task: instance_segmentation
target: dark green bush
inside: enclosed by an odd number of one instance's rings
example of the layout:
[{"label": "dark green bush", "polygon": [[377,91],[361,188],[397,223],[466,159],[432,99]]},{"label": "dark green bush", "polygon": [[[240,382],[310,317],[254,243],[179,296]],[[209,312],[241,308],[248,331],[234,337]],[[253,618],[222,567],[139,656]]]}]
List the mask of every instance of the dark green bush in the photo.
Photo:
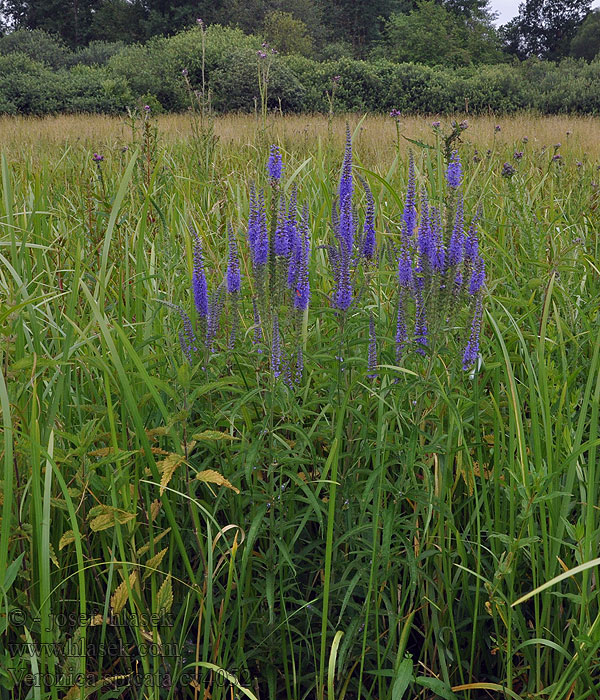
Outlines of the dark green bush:
[{"label": "dark green bush", "polygon": [[60,37],[39,29],[34,30],[18,30],[0,37],[0,54],[5,55],[16,53],[21,53],[40,63],[44,63],[54,68],[60,68],[67,65],[72,53]]}]

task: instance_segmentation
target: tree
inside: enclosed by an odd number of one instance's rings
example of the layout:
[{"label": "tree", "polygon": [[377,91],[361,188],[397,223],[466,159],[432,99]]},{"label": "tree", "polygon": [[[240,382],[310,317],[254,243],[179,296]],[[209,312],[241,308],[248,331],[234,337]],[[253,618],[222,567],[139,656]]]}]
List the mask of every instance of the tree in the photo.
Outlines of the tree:
[{"label": "tree", "polygon": [[264,25],[264,34],[267,41],[270,45],[283,54],[297,54],[309,57],[313,51],[313,42],[308,33],[306,25],[299,19],[295,19],[291,13],[277,10],[269,13],[265,18]]},{"label": "tree", "polygon": [[590,10],[591,0],[525,0],[519,7],[519,15],[503,31],[507,51],[521,57],[535,56],[551,60],[557,60],[568,55],[571,41],[583,19]]},{"label": "tree", "polygon": [[375,57],[386,57],[398,62],[412,62],[430,65],[444,64],[454,66],[468,65],[472,63],[496,63],[502,60],[499,38],[491,23],[473,18],[468,20],[459,16],[434,0],[424,0],[418,4],[417,8],[407,14],[393,14],[385,24],[383,42],[374,52]]},{"label": "tree", "polygon": [[588,14],[583,22],[578,29],[571,42],[570,52],[572,56],[590,61],[594,59],[600,52],[600,10],[594,10]]}]

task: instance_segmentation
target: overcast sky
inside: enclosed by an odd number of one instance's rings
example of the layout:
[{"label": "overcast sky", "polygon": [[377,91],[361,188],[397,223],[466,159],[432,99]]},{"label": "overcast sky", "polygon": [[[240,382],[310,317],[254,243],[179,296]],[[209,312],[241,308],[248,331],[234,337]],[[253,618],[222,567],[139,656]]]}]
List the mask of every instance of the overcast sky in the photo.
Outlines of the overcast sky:
[{"label": "overcast sky", "polygon": [[[518,8],[521,0],[491,0],[490,5],[493,11],[497,12],[499,16],[496,22],[497,25],[505,24],[518,14]],[[593,9],[600,8],[600,0],[595,0],[592,5]]]}]

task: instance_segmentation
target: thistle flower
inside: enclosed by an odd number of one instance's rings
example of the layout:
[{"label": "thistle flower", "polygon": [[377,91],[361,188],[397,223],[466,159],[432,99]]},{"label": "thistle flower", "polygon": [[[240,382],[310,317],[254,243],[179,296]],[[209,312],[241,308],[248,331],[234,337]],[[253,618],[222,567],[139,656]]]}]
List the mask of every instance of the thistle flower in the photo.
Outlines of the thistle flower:
[{"label": "thistle flower", "polygon": [[469,339],[463,355],[463,370],[469,370],[475,363],[479,355],[479,345],[481,329],[482,315],[482,297],[479,293],[476,298],[474,312],[471,326]]},{"label": "thistle flower", "polygon": [[308,216],[308,206],[306,203],[303,210],[301,231],[302,235],[302,246],[296,284],[296,295],[294,299],[294,305],[296,309],[303,311],[308,307],[310,296],[310,287],[308,269],[308,265],[310,254],[310,242]]},{"label": "thistle flower", "polygon": [[416,191],[415,178],[414,157],[412,151],[409,154],[409,173],[407,190],[403,215],[403,237],[406,243],[412,236],[416,225],[417,216],[416,205]]},{"label": "thistle flower", "polygon": [[277,378],[281,375],[281,339],[279,329],[279,323],[277,313],[273,317],[272,335],[271,354],[271,367],[274,377]]},{"label": "thistle flower", "polygon": [[94,153],[92,157],[92,160],[96,163],[98,164],[104,160],[104,156],[101,155],[97,153]]},{"label": "thistle flower", "polygon": [[204,267],[202,246],[200,238],[196,230],[190,226],[194,239],[192,285],[195,307],[198,315],[207,322],[209,311],[208,290]]},{"label": "thistle flower", "polygon": [[462,169],[458,151],[454,150],[451,155],[450,161],[448,165],[446,175],[448,186],[453,189],[456,189],[460,186],[462,178]]},{"label": "thistle flower", "polygon": [[226,280],[227,292],[230,294],[235,294],[239,292],[241,285],[241,279],[238,254],[237,245],[233,229],[230,223],[228,223],[229,255],[226,276]]},{"label": "thistle flower", "polygon": [[280,153],[278,145],[271,145],[270,150],[270,154],[267,166],[268,177],[273,181],[280,181],[282,174],[282,157]]},{"label": "thistle flower", "polygon": [[506,178],[510,178],[515,174],[516,170],[510,163],[506,162],[505,161],[502,168],[501,175]]},{"label": "thistle flower", "polygon": [[376,341],[375,324],[373,315],[371,312],[369,320],[369,336],[368,357],[367,370],[368,368],[367,378],[371,379],[375,379],[377,376],[376,368],[377,364],[377,348]]},{"label": "thistle flower", "polygon": [[361,256],[368,260],[372,260],[375,254],[376,242],[374,224],[374,199],[370,188],[365,180],[360,178],[367,197],[367,208],[363,230],[363,236],[361,250]]}]

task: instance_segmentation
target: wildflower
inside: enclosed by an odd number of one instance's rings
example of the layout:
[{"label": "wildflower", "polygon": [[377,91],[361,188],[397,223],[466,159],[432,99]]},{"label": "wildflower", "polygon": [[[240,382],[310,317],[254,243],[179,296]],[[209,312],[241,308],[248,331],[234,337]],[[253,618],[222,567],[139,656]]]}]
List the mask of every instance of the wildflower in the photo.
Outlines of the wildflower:
[{"label": "wildflower", "polygon": [[500,125],[495,125],[494,130],[496,133],[501,131],[501,129]]},{"label": "wildflower", "polygon": [[269,248],[269,244],[263,191],[259,192],[258,199],[253,187],[251,187],[250,202],[250,215],[248,225],[248,236],[254,267],[257,268],[266,265],[268,260]]},{"label": "wildflower", "polygon": [[374,199],[371,191],[365,180],[361,179],[367,198],[367,208],[363,230],[363,236],[361,250],[361,256],[368,260],[372,260],[375,254],[376,242],[374,223]]},{"label": "wildflower", "polygon": [[196,21],[199,26],[202,27],[204,26],[204,22],[203,22],[202,18],[197,18],[197,20]]},{"label": "wildflower", "polygon": [[415,339],[417,343],[417,352],[424,355],[425,353],[424,347],[428,345],[428,332],[425,306],[421,289],[417,287],[415,295]]},{"label": "wildflower", "polygon": [[506,178],[510,178],[514,175],[516,171],[514,167],[509,163],[505,162],[502,169],[501,174],[502,176]]},{"label": "wildflower", "polygon": [[183,69],[182,69],[181,73],[184,77],[188,76],[188,70],[189,69],[185,68]]},{"label": "wildflower", "polygon": [[413,274],[412,261],[409,254],[407,246],[403,246],[401,253],[398,260],[398,279],[400,288],[409,289],[413,286]]},{"label": "wildflower", "polygon": [[209,304],[207,283],[205,273],[201,240],[196,230],[190,226],[194,238],[193,263],[192,286],[195,306],[197,313],[204,321],[208,321],[209,311]]},{"label": "wildflower", "polygon": [[441,126],[441,122],[439,121],[435,121],[430,125],[435,129],[439,129]]},{"label": "wildflower", "polygon": [[435,241],[433,240],[431,224],[429,217],[427,194],[424,189],[421,195],[421,217],[417,235],[417,241],[419,253],[419,268],[421,272],[429,266],[433,266],[436,254],[435,245]]},{"label": "wildflower", "polygon": [[151,107],[149,105],[145,105],[143,108],[146,113],[149,113],[151,111]]},{"label": "wildflower", "polygon": [[280,205],[274,234],[273,249],[276,256],[287,257],[289,253],[289,242],[288,233],[286,229],[286,214],[285,201],[282,195],[280,201]]},{"label": "wildflower", "polygon": [[344,203],[347,199],[351,199],[353,194],[352,169],[352,146],[351,135],[349,125],[346,125],[346,143],[339,188],[339,203],[340,211],[343,209]]},{"label": "wildflower", "polygon": [[105,157],[97,153],[94,153],[92,157],[92,159],[95,163],[99,163],[103,161]]},{"label": "wildflower", "polygon": [[332,80],[334,84],[338,84],[340,82],[341,78],[341,76],[339,75],[334,75],[332,79]]},{"label": "wildflower", "polygon": [[308,218],[308,205],[305,204],[303,212],[301,229],[302,247],[296,285],[296,295],[294,299],[294,307],[303,312],[308,307],[310,296],[310,288],[308,270],[308,264],[310,256],[310,242]]},{"label": "wildflower", "polygon": [[237,246],[235,236],[231,224],[228,222],[228,229],[229,251],[228,264],[226,273],[227,291],[230,294],[235,294],[239,292],[241,285],[241,279]]},{"label": "wildflower", "polygon": [[472,221],[467,234],[464,244],[464,253],[465,259],[471,262],[477,258],[478,254],[478,244],[477,224],[479,215],[476,215]]},{"label": "wildflower", "polygon": [[483,259],[478,255],[474,260],[473,269],[471,276],[469,288],[469,294],[474,297],[482,288],[485,282],[485,268]]},{"label": "wildflower", "polygon": [[458,152],[456,150],[452,152],[446,175],[449,188],[456,189],[460,186],[462,177],[462,170]]},{"label": "wildflower", "polygon": [[463,202],[462,197],[458,197],[454,226],[448,246],[446,261],[447,268],[458,265],[462,262],[464,253],[464,225]]},{"label": "wildflower", "polygon": [[446,254],[444,246],[442,231],[441,213],[438,208],[432,207],[430,216],[431,236],[433,252],[433,256],[431,262],[433,269],[438,272],[442,272],[445,268]]},{"label": "wildflower", "polygon": [[521,160],[524,154],[524,152],[522,151],[515,151],[513,155],[514,159],[517,160]]},{"label": "wildflower", "polygon": [[225,301],[224,297],[225,279],[217,288],[210,298],[208,306],[208,315],[206,331],[206,344],[212,353],[214,343],[219,329],[220,321]]},{"label": "wildflower", "polygon": [[479,355],[479,345],[482,317],[482,296],[479,294],[476,298],[473,317],[471,325],[469,340],[465,349],[463,356],[463,369],[467,370],[474,365]]},{"label": "wildflower", "polygon": [[458,125],[459,129],[462,131],[466,130],[468,128],[468,124],[467,120],[462,120]]},{"label": "wildflower", "polygon": [[414,163],[414,157],[412,151],[409,154],[409,171],[407,191],[403,216],[403,240],[406,245],[412,236],[416,225],[417,214],[415,202],[416,198],[415,172]]},{"label": "wildflower", "polygon": [[297,203],[297,190],[294,188],[289,202],[286,223],[286,231],[288,242],[289,260],[287,285],[289,289],[293,289],[295,284],[300,262],[300,256],[302,243],[298,235],[296,219]]},{"label": "wildflower", "polygon": [[257,56],[261,59],[265,59],[267,56],[266,52],[262,50],[258,50],[257,52]]},{"label": "wildflower", "polygon": [[171,308],[177,311],[183,323],[183,330],[178,333],[180,345],[183,353],[192,365],[192,352],[197,352],[197,341],[190,318],[181,306],[164,301],[164,303]]},{"label": "wildflower", "polygon": [[557,153],[558,154],[554,154],[552,158],[552,161],[558,161],[562,160],[562,155]]},{"label": "wildflower", "polygon": [[369,324],[369,334],[368,357],[367,370],[368,368],[367,379],[375,379],[377,376],[376,368],[377,364],[377,350],[374,318],[372,313],[370,313]]},{"label": "wildflower", "polygon": [[396,351],[396,362],[399,364],[401,358],[408,339],[405,315],[404,302],[404,296],[401,289],[398,298],[396,333],[395,339]]},{"label": "wildflower", "polygon": [[269,178],[273,181],[280,181],[282,174],[282,159],[278,145],[271,145],[270,150],[270,156],[268,162],[267,169]]},{"label": "wildflower", "polygon": [[395,119],[398,120],[402,115],[401,111],[397,109],[392,109],[389,114],[391,115],[389,116]]},{"label": "wildflower", "polygon": [[281,339],[279,329],[279,323],[277,314],[275,314],[273,318],[271,354],[271,367],[274,377],[277,378],[281,375]]}]

